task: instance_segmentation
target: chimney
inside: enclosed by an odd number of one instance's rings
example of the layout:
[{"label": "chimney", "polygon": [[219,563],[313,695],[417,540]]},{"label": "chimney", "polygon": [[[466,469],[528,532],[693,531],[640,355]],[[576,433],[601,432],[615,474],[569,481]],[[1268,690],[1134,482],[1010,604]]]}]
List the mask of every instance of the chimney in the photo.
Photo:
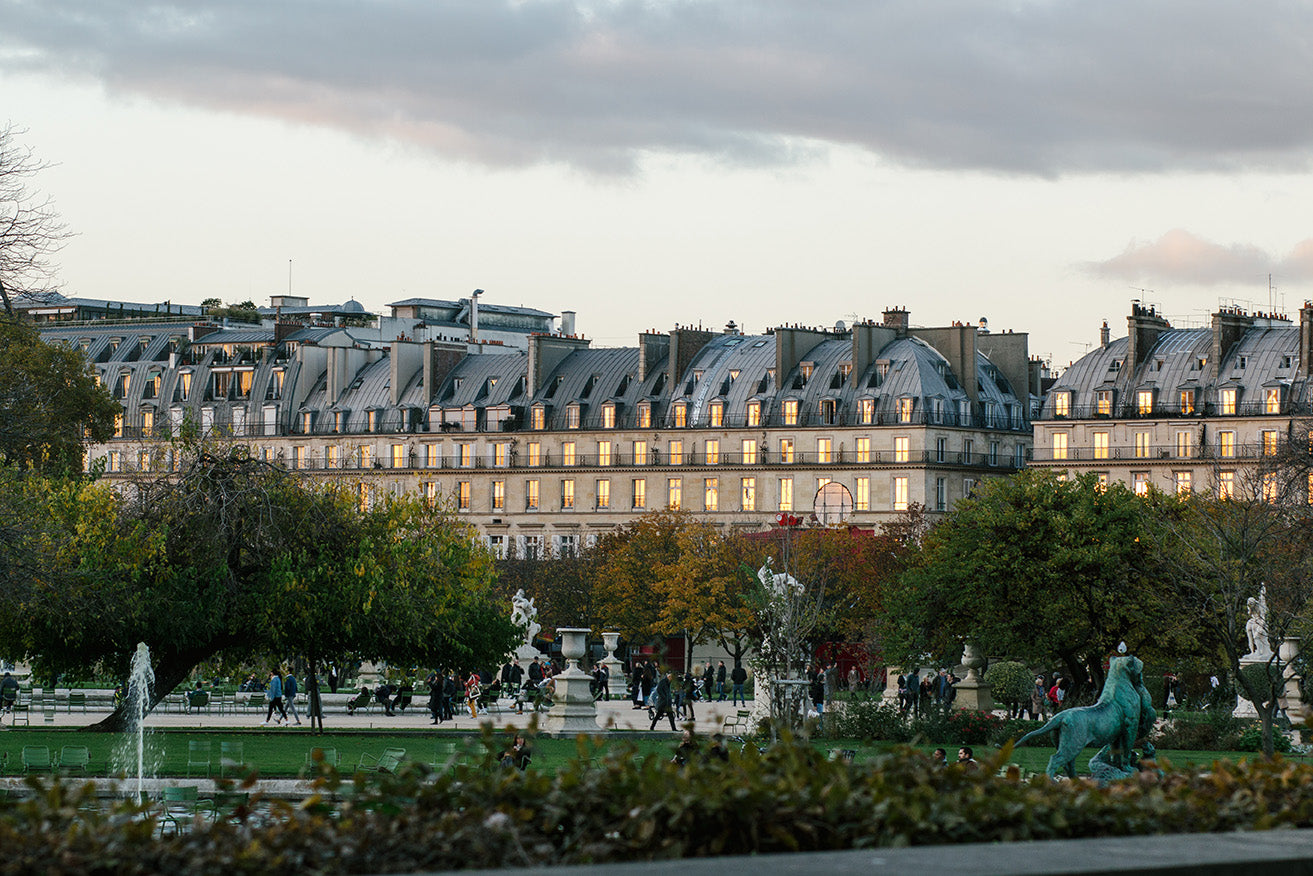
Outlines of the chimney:
[{"label": "chimney", "polygon": [[1218,375],[1225,359],[1231,350],[1253,323],[1253,319],[1238,308],[1223,308],[1212,315],[1212,373]]},{"label": "chimney", "polygon": [[670,347],[670,337],[665,334],[654,332],[644,332],[639,335],[639,358],[638,381],[644,382],[668,356]]},{"label": "chimney", "polygon": [[572,311],[562,311],[561,315],[560,330],[560,334],[564,336],[573,336],[576,332],[576,312]]},{"label": "chimney", "polygon": [[883,311],[883,327],[891,328],[898,332],[900,336],[905,333],[909,327],[909,312],[903,308],[893,308]]},{"label": "chimney", "polygon": [[479,298],[483,293],[483,289],[476,289],[472,294],[470,300],[470,324],[469,339],[471,343],[477,343],[478,339],[478,322],[479,310],[478,308]]},{"label": "chimney", "polygon": [[853,365],[849,380],[851,386],[856,387],[881,350],[888,344],[897,339],[897,330],[870,322],[859,322],[852,327],[852,347],[851,360]]},{"label": "chimney", "polygon": [[1129,343],[1127,369],[1125,374],[1129,375],[1147,356],[1160,334],[1171,327],[1167,321],[1157,314],[1155,308],[1151,306],[1146,307],[1133,301],[1132,313],[1128,318],[1128,331]]},{"label": "chimney", "polygon": [[1110,342],[1110,329],[1107,320],[1104,320],[1100,332],[1100,342],[1101,346],[1106,348]]},{"label": "chimney", "polygon": [[1307,380],[1313,373],[1313,301],[1306,301],[1300,310],[1300,340],[1298,374]]}]

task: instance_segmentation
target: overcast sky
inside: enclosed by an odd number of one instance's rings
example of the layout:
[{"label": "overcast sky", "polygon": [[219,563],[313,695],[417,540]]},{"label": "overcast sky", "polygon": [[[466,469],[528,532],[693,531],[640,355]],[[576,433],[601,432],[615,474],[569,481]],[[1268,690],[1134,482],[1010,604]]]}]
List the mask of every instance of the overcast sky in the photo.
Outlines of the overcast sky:
[{"label": "overcast sky", "polygon": [[1031,332],[1031,350],[1063,365],[1096,339],[1104,318],[1122,335],[1131,298],[1156,303],[1179,324],[1200,320],[1220,302],[1294,310],[1313,293],[1313,5],[1298,2],[980,0],[681,2],[517,0],[242,0],[144,3],[121,0],[0,0],[0,113],[52,167],[39,180],[77,236],[59,257],[66,294],[145,301],[256,300],[288,290],[329,303],[354,297],[374,310],[405,296],[458,297],[483,287],[486,301],[579,311],[579,329],[604,344],[632,343],[638,330],[734,320],[755,333],[777,323],[831,324],[905,305],[918,325],[988,317],[992,328]]}]

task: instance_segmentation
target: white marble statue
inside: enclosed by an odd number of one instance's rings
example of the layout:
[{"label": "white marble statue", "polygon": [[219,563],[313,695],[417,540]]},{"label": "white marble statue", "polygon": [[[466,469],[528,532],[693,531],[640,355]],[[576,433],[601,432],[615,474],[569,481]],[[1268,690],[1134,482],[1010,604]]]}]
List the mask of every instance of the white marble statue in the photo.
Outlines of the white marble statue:
[{"label": "white marble statue", "polygon": [[776,597],[783,597],[796,595],[802,591],[802,586],[794,576],[784,573],[775,573],[771,567],[772,558],[768,557],[758,572],[758,577],[764,587]]},{"label": "white marble statue", "polygon": [[526,628],[525,644],[532,644],[533,639],[542,628],[536,621],[538,613],[532,598],[528,598],[522,589],[518,589],[512,600],[513,605],[511,619],[513,623]]},{"label": "white marble statue", "polygon": [[1249,650],[1248,657],[1267,658],[1272,655],[1272,648],[1267,623],[1266,587],[1263,583],[1258,598],[1250,597],[1247,601],[1249,616],[1245,628]]}]

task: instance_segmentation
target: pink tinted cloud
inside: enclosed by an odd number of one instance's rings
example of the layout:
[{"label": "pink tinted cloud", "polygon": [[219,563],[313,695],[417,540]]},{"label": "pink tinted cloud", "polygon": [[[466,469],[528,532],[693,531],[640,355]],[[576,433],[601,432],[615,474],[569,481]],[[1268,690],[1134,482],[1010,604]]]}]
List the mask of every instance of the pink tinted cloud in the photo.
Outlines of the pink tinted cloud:
[{"label": "pink tinted cloud", "polygon": [[1153,242],[1133,242],[1121,253],[1104,261],[1089,263],[1086,268],[1096,276],[1140,282],[1164,282],[1206,286],[1235,283],[1253,283],[1271,274],[1288,281],[1305,281],[1313,279],[1313,239],[1302,240],[1285,257],[1279,257],[1253,244],[1243,243],[1221,244],[1202,238],[1183,229],[1172,229]]}]

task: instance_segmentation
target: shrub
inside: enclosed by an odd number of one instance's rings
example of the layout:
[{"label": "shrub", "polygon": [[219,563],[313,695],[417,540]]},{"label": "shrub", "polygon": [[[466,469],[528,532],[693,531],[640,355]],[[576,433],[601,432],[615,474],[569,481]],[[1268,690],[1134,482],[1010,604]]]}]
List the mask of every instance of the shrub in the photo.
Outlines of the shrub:
[{"label": "shrub", "polygon": [[1034,683],[1034,674],[1024,664],[1014,661],[1003,661],[989,666],[984,675],[984,680],[991,686],[993,698],[997,701],[1015,707],[1020,704],[1029,702]]},{"label": "shrub", "polygon": [[855,694],[842,707],[834,711],[830,728],[833,735],[839,738],[907,742],[912,739],[912,733],[906,718],[894,705],[887,703],[880,698]]},{"label": "shrub", "polygon": [[[1259,721],[1247,722],[1236,738],[1233,751],[1257,752],[1262,750],[1262,729]],[[1274,726],[1273,731],[1273,748],[1275,752],[1288,753],[1291,749],[1291,739],[1284,733]]]},{"label": "shrub", "polygon": [[991,730],[987,743],[1000,746],[1016,739],[1043,726],[1044,721],[1015,718],[1001,721]]},{"label": "shrub", "polygon": [[911,723],[912,738],[920,738],[928,742],[975,745],[985,744],[1002,721],[987,713],[947,708],[932,708]]}]

